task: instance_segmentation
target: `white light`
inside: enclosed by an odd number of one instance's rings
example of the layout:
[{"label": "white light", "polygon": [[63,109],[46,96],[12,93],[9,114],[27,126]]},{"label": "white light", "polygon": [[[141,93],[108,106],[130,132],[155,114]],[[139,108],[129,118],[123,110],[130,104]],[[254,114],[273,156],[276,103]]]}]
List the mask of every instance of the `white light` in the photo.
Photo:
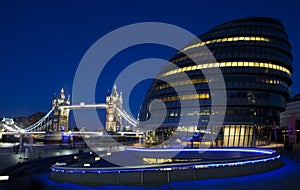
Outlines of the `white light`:
[{"label": "white light", "polygon": [[100,159],[100,157],[95,157],[95,161],[99,161]]},{"label": "white light", "polygon": [[88,163],[84,163],[84,167],[90,167],[90,164]]},{"label": "white light", "polygon": [[0,176],[0,181],[9,180],[9,176]]},{"label": "white light", "polygon": [[54,165],[61,166],[65,166],[67,164],[65,163],[60,163],[58,162]]},{"label": "white light", "polygon": [[107,156],[110,156],[111,154],[112,153],[107,153]]}]

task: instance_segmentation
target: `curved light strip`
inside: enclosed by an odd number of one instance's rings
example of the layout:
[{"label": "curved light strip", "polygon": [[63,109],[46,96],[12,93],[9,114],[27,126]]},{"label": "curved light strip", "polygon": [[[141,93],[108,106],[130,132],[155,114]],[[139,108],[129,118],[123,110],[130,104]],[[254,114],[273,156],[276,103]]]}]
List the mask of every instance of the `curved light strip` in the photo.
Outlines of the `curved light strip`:
[{"label": "curved light strip", "polygon": [[279,65],[274,64],[270,63],[262,62],[246,62],[240,61],[238,62],[221,62],[211,63],[207,63],[196,65],[188,66],[172,70],[169,71],[162,74],[163,77],[179,73],[189,71],[205,69],[212,68],[239,67],[254,67],[272,69],[282,71],[290,75],[291,75],[291,72],[286,68]]},{"label": "curved light strip", "polygon": [[230,162],[219,163],[207,164],[195,164],[180,166],[176,165],[167,167],[149,168],[135,168],[129,169],[131,168],[125,169],[106,169],[100,168],[102,169],[90,168],[76,168],[60,167],[52,166],[51,169],[52,172],[65,173],[100,173],[116,173],[131,172],[135,172],[156,171],[168,171],[181,169],[196,169],[203,168],[224,167],[232,167],[240,165],[251,164],[272,161],[280,158],[280,154],[276,156],[268,158],[251,160],[244,161]]},{"label": "curved light strip", "polygon": [[127,148],[126,150],[132,151],[149,152],[173,152],[171,151],[182,152],[247,152],[256,153],[269,154],[273,154],[277,151],[266,149],[248,148],[222,148],[204,149],[201,148],[197,149],[154,149],[148,148],[150,149],[142,148]]},{"label": "curved light strip", "polygon": [[194,44],[191,45],[186,47],[182,50],[180,52],[186,51],[186,50],[202,46],[214,43],[230,42],[241,41],[261,41],[268,42],[271,40],[269,39],[264,37],[252,36],[242,36],[240,37],[234,37],[220,38],[206,41]]}]

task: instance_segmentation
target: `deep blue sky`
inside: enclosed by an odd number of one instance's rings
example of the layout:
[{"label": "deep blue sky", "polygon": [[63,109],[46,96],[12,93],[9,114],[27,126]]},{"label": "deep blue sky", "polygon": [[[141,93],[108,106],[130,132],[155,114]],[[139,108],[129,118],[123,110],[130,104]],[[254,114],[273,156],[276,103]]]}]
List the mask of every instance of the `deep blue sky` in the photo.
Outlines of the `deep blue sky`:
[{"label": "deep blue sky", "polygon": [[[117,28],[130,24],[149,21],[170,23],[186,29],[197,36],[215,26],[232,19],[249,16],[270,16],[280,19],[286,27],[292,47],[294,72],[293,77],[292,95],[300,92],[300,68],[299,64],[300,58],[300,26],[298,18],[300,17],[299,5],[297,1],[252,0],[248,1],[220,0],[201,1],[197,0],[173,1],[112,1],[82,1],[74,0],[25,1],[3,0],[0,4],[0,58],[1,70],[0,79],[1,83],[0,100],[0,117],[29,115],[38,111],[48,111],[51,106],[51,100],[54,93],[58,93],[62,86],[67,93],[71,93],[73,80],[78,65],[82,57],[91,45],[102,36]],[[122,53],[115,59],[115,63],[122,62],[123,67],[137,60],[150,57],[156,57],[166,59],[170,58],[174,52],[166,48],[152,46],[148,47],[135,47],[129,50],[129,55]],[[103,102],[107,89],[111,88],[114,75],[111,72],[115,65],[103,76],[107,78],[106,84],[98,84],[97,97],[97,102]],[[133,113],[137,113],[138,108],[147,87],[145,84],[136,88],[136,92],[133,98],[135,100],[132,105]]]}]

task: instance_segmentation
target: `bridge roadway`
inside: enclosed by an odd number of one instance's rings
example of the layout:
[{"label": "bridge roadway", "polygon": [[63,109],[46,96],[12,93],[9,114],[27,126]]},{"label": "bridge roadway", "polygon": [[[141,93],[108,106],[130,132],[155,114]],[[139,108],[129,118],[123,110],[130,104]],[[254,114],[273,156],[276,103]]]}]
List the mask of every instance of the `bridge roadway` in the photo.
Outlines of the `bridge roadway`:
[{"label": "bridge roadway", "polygon": [[61,106],[59,106],[59,109],[72,109],[70,110],[77,109],[90,109],[88,108],[92,109],[97,108],[103,109],[107,109],[108,107],[108,105],[104,103],[96,104],[86,104],[82,103],[78,105]]}]

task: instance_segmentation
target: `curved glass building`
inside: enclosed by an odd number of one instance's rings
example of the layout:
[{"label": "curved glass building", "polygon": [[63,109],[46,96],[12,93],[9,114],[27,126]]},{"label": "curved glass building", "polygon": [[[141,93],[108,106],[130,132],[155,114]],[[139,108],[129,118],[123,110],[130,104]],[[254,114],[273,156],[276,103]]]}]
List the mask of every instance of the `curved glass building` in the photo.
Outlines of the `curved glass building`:
[{"label": "curved glass building", "polygon": [[[265,17],[250,17],[230,21],[215,27],[198,37],[201,41],[193,42],[180,50],[172,57],[153,82],[143,102],[139,115],[140,127],[147,128],[148,123],[143,121],[151,120],[151,125],[157,124],[157,129],[148,131],[148,144],[158,144],[164,142],[178,131],[186,132],[178,141],[181,145],[194,146],[215,146],[250,147],[269,144],[273,125],[280,122],[280,112],[285,111],[285,101],[289,96],[289,88],[292,84],[291,75],[293,71],[291,63],[292,59],[291,49],[285,29],[282,23],[276,19]],[[222,112],[213,110],[211,105],[214,94],[210,91],[209,84],[215,82],[208,75],[216,75],[216,68],[222,71],[226,88],[218,90],[226,90],[226,107]],[[224,114],[225,118],[221,127],[208,127],[208,123],[211,117],[217,114]],[[178,94],[178,88],[183,93],[187,83],[193,83],[197,93],[192,94],[188,92],[183,96]],[[200,105],[195,108],[195,104],[190,103],[190,109],[181,110],[182,101],[187,101],[185,105],[192,100],[198,100]],[[154,106],[150,103],[155,99],[160,99],[166,106]],[[208,133],[217,133],[216,138],[208,139],[202,137]],[[187,121],[197,116],[200,120],[195,124],[191,124]],[[182,79],[181,73],[187,74],[190,80]],[[211,51],[205,51],[203,47],[207,47]],[[214,59],[206,58],[213,55]],[[165,107],[167,111],[163,114]]]},{"label": "curved glass building", "polygon": [[[143,102],[139,115],[140,127],[146,129],[150,129],[147,134],[147,141],[150,146],[165,142],[173,135],[180,131],[184,133],[178,141],[181,145],[196,146],[217,146],[250,147],[269,144],[273,124],[279,124],[280,112],[285,111],[285,101],[289,96],[289,88],[292,84],[291,75],[293,71],[291,63],[292,59],[291,49],[285,29],[282,23],[276,19],[265,17],[250,17],[230,21],[220,25],[199,36],[200,41],[193,42],[183,48],[174,55],[154,80]],[[227,103],[226,107],[223,111],[212,110],[212,94],[209,87],[214,81],[208,75],[217,75],[217,69],[222,71],[226,87],[226,94],[225,98]],[[225,116],[222,126],[208,127],[208,123],[212,115],[224,114]],[[191,93],[185,86],[191,82],[194,86],[197,93]],[[202,137],[208,133],[218,133],[215,137],[208,140]],[[155,99],[161,100],[166,106],[150,104]],[[195,117],[199,118],[198,122],[192,124],[188,122]],[[189,109],[182,110],[183,100],[186,105],[190,105]],[[182,79],[182,73],[186,73],[190,80]],[[186,91],[185,95],[178,95],[178,88],[182,92]],[[199,101],[199,106],[190,101]],[[205,51],[204,47],[208,47],[209,51]],[[151,120],[151,124],[144,121]],[[213,55],[214,59],[208,58]]]}]

